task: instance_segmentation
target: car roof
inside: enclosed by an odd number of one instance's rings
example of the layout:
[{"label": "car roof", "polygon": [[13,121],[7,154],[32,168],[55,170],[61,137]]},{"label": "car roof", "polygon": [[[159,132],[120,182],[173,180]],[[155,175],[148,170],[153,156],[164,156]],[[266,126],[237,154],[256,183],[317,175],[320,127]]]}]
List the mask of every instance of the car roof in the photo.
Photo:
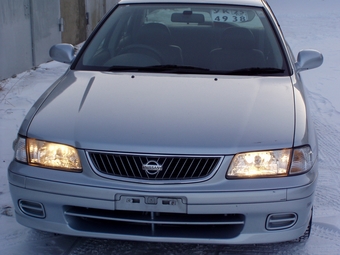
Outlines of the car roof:
[{"label": "car roof", "polygon": [[120,4],[145,3],[190,3],[209,4],[230,4],[237,5],[256,6],[264,6],[263,1],[266,1],[264,0],[208,0],[210,1],[204,0],[165,0],[167,1],[161,0],[122,0],[118,3]]}]

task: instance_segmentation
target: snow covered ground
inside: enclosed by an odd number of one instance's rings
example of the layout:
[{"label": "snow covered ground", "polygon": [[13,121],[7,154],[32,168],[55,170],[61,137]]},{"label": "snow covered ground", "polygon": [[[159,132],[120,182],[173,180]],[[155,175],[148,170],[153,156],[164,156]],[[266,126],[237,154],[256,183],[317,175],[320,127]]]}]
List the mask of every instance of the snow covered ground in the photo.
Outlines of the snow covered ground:
[{"label": "snow covered ground", "polygon": [[311,237],[307,243],[282,243],[278,244],[235,246],[150,243],[105,240],[73,237],[52,234],[30,229],[17,224],[13,216],[13,207],[8,189],[7,176],[7,167],[13,156],[13,152],[11,146],[21,122],[31,106],[44,90],[67,69],[67,65],[54,62],[43,64],[36,69],[20,74],[16,77],[0,82],[0,250],[0,254],[8,255],[39,254],[63,255],[126,254],[300,254],[314,255],[319,254],[340,255],[340,99],[340,88],[338,76],[340,72],[340,0],[268,0],[281,24],[283,31],[295,54],[303,48],[314,48],[319,50],[324,54],[325,60],[323,66],[315,70],[304,72],[303,77],[308,90],[314,119],[319,139],[320,149],[320,176],[315,200],[314,221]]}]

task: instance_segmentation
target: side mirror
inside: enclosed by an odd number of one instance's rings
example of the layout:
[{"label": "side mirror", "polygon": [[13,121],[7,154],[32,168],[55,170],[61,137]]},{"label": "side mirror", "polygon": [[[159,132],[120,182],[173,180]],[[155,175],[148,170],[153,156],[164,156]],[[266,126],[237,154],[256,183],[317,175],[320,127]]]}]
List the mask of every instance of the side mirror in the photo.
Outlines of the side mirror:
[{"label": "side mirror", "polygon": [[63,44],[57,44],[51,47],[49,53],[50,57],[54,60],[60,62],[70,64],[73,60],[75,56],[75,49],[73,45],[69,44],[61,43]]},{"label": "side mirror", "polygon": [[323,61],[323,55],[319,52],[315,50],[303,50],[299,52],[297,58],[297,62],[295,63],[296,71],[299,72],[311,69],[316,68],[322,65]]}]

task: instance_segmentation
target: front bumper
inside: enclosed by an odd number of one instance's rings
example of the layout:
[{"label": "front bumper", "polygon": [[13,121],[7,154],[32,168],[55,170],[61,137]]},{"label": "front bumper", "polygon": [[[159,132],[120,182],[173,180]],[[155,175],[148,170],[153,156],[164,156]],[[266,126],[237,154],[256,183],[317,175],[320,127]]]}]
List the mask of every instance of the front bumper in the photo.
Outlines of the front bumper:
[{"label": "front bumper", "polygon": [[31,177],[27,177],[10,170],[18,162],[11,164],[8,174],[10,189],[15,208],[16,218],[19,223],[28,227],[50,232],[77,236],[139,241],[224,244],[246,244],[280,242],[296,239],[304,234],[309,222],[317,176],[308,184],[295,188],[229,192],[196,192],[180,192],[175,187],[173,192],[165,191],[121,189],[113,186],[109,188],[92,185],[77,184],[45,180]]}]

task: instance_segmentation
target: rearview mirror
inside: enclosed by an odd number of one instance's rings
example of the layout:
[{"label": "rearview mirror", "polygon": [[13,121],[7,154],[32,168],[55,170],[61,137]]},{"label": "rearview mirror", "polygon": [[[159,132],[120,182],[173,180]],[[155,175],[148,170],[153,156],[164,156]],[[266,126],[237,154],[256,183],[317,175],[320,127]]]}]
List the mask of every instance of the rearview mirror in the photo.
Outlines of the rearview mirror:
[{"label": "rearview mirror", "polygon": [[202,14],[196,14],[191,11],[185,11],[182,13],[173,13],[171,17],[171,21],[173,22],[190,23],[204,23],[205,21],[204,15]]},{"label": "rearview mirror", "polygon": [[295,64],[297,73],[298,72],[299,72],[311,69],[316,68],[322,65],[323,61],[323,55],[319,52],[315,50],[303,50],[299,52],[297,57],[297,61]]}]

